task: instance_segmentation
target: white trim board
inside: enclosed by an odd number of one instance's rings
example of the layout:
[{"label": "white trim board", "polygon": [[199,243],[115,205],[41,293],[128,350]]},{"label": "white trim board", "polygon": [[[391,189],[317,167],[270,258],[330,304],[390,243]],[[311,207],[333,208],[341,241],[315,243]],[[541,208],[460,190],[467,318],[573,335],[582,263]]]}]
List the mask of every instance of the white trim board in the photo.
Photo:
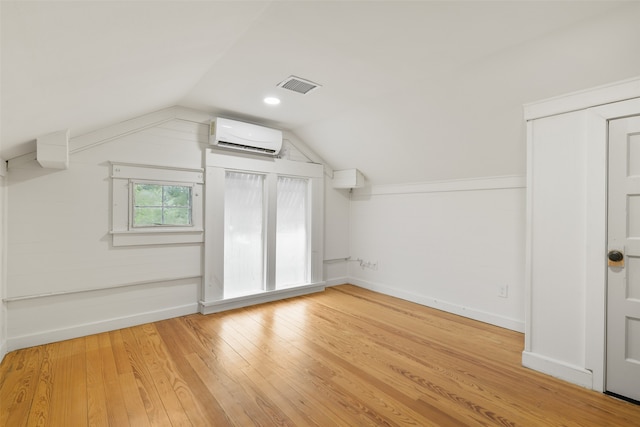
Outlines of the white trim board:
[{"label": "white trim board", "polygon": [[102,291],[109,292],[120,288],[137,287],[148,285],[155,286],[163,283],[168,284],[172,282],[176,282],[190,280],[202,281],[202,276],[182,276],[178,277],[174,277],[157,279],[134,282],[126,283],[110,286],[106,286],[94,288],[86,288],[66,290],[37,294],[29,294],[3,298],[1,302],[9,303],[26,300],[60,296],[65,295],[96,292]]},{"label": "white trim board", "polygon": [[342,277],[341,277],[330,279],[325,281],[325,285],[326,287],[330,287],[348,284],[352,284],[352,279],[346,276]]},{"label": "white trim board", "polygon": [[385,285],[354,278],[350,278],[348,283],[377,292],[436,309],[493,325],[519,332],[524,332],[524,322],[519,320],[506,317],[463,306],[427,296],[418,295],[411,293],[395,289]]},{"label": "white trim board", "polygon": [[592,388],[593,378],[592,372],[577,366],[570,365],[558,360],[553,359],[533,353],[523,351],[522,356],[522,362],[523,366],[581,386],[590,389]]},{"label": "white trim board", "polygon": [[53,295],[46,295],[34,298],[14,300],[7,305],[7,345],[9,351],[32,346],[94,334],[190,314],[197,313],[201,282],[200,276],[172,281],[141,282],[137,285],[108,289]]},{"label": "white trim board", "polygon": [[204,301],[200,301],[200,313],[207,315],[219,312],[241,308],[264,303],[277,301],[285,299],[324,291],[326,286],[324,282],[312,284],[293,288],[269,291],[262,293],[208,302]]},{"label": "white trim board", "polygon": [[524,119],[528,121],[540,118],[584,109],[588,108],[622,101],[634,98],[640,97],[640,77],[629,79],[600,86],[530,103],[524,105]]},{"label": "white trim board", "polygon": [[525,188],[526,184],[525,176],[517,175],[512,176],[502,176],[466,179],[404,184],[390,185],[374,185],[352,190],[354,197],[362,197],[384,195],[392,195],[422,193],[492,190],[505,189]]},{"label": "white trim board", "polygon": [[300,140],[296,135],[289,131],[283,131],[283,140],[288,142],[294,147],[302,154],[313,162],[318,163],[324,165],[324,172],[326,176],[332,177],[334,171],[332,167],[321,157],[316,153],[305,143]]},{"label": "white trim board", "polygon": [[9,351],[71,339],[130,327],[196,313],[198,312],[198,307],[197,303],[190,304],[151,311],[94,322],[85,323],[69,327],[43,331],[34,334],[18,336],[9,338],[7,345]]},{"label": "white trim board", "polygon": [[69,152],[73,154],[130,134],[138,132],[161,124],[175,119],[179,119],[208,125],[212,118],[210,114],[180,106],[174,106],[127,120],[95,131],[72,138],[69,143],[70,147]]},{"label": "white trim board", "polygon": [[[159,125],[175,119],[185,120],[208,125],[212,117],[210,114],[180,106],[174,106],[157,111],[117,123],[91,132],[70,138],[69,143],[69,154],[74,154],[125,136],[139,132]],[[8,168],[15,167],[25,163],[36,159],[36,152],[30,152],[8,160]]]}]

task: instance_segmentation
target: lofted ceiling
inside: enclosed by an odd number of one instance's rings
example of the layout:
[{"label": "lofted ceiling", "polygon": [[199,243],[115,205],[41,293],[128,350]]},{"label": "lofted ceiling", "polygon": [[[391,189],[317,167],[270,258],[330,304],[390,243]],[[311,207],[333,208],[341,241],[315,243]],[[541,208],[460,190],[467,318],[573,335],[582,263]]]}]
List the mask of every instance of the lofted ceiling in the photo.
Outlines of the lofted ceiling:
[{"label": "lofted ceiling", "polygon": [[[359,168],[374,185],[524,174],[524,127],[521,109],[523,103],[621,79],[640,75],[640,8],[636,2],[597,1],[386,1],[181,1],[1,2],[1,157],[9,159],[34,150],[36,137],[69,127],[72,137],[176,104],[292,131],[336,169]],[[275,86],[291,74],[323,85],[305,96]],[[277,96],[283,101],[277,106],[268,106],[261,101],[266,96]]]}]

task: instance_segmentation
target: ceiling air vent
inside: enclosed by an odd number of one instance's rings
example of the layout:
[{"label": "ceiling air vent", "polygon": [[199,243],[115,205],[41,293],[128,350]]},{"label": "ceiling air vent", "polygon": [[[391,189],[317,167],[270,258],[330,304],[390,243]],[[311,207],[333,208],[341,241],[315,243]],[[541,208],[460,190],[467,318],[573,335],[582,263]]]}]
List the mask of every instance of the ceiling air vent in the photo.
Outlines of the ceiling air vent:
[{"label": "ceiling air vent", "polygon": [[286,89],[303,94],[306,94],[314,90],[320,86],[320,85],[304,79],[298,78],[300,77],[291,76],[286,79],[278,84],[277,86]]}]

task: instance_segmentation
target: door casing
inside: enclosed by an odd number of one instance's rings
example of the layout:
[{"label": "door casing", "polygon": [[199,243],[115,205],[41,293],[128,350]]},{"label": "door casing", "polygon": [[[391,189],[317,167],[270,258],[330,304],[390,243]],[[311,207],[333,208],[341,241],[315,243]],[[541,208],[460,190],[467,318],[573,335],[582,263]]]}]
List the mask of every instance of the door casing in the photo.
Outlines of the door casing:
[{"label": "door casing", "polygon": [[607,245],[607,223],[608,137],[608,121],[614,119],[640,114],[640,98],[628,100],[588,109],[587,130],[587,166],[586,170],[587,188],[587,221],[586,272],[585,366],[593,372],[593,380],[592,389],[600,391],[605,390],[606,365],[606,299],[608,266],[606,261]]},{"label": "door casing", "polygon": [[[640,114],[640,77],[629,79],[524,105],[524,117],[527,122],[527,208],[524,287],[525,297],[524,317],[525,321],[525,344],[523,354],[523,365],[542,372],[600,391],[604,391],[606,339],[606,291],[607,269],[606,261],[607,229],[607,145],[608,120]],[[575,249],[581,252],[579,257],[583,262],[580,268],[581,306],[582,318],[578,320],[582,328],[572,332],[581,334],[582,348],[576,350],[581,354],[579,362],[573,364],[547,357],[545,353],[540,353],[533,347],[534,337],[538,332],[534,317],[539,311],[536,305],[534,312],[534,277],[535,268],[533,256],[534,227],[533,207],[535,202],[530,184],[534,183],[534,123],[539,119],[580,111],[581,122],[575,125],[572,138],[578,138],[582,145],[580,156],[581,168],[579,179],[582,200],[580,206],[585,216],[581,218],[582,230],[580,245]]]}]

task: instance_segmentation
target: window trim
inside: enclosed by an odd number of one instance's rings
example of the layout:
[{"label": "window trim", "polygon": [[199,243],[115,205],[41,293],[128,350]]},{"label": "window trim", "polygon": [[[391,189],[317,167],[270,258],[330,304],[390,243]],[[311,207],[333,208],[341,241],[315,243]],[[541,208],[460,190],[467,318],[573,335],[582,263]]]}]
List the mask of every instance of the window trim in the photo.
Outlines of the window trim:
[{"label": "window trim", "polygon": [[[275,227],[266,230],[265,250],[272,253],[266,272],[265,292],[242,296],[243,306],[250,302],[273,298],[267,295],[293,295],[304,289],[323,289],[324,197],[324,166],[320,164],[292,161],[281,159],[266,159],[247,156],[237,156],[208,152],[207,158],[206,231],[204,265],[205,273],[201,305],[201,312],[205,314],[218,311],[220,307],[226,306],[225,300],[233,305],[236,298],[224,298],[224,179],[226,171],[267,174],[266,191],[276,195],[277,176],[286,176],[308,178],[311,191],[309,197],[310,232],[309,241],[309,282],[304,285],[275,289],[275,233]],[[276,206],[276,199],[270,196],[265,205],[268,217],[275,218]]]},{"label": "window trim", "polygon": [[[175,168],[167,166],[149,165],[115,162],[111,162],[112,226],[110,231],[113,246],[153,245],[164,244],[204,243],[204,222],[203,217],[204,201],[204,169]],[[192,226],[177,225],[144,227],[132,227],[132,183],[141,181],[163,185],[192,186]]]}]

